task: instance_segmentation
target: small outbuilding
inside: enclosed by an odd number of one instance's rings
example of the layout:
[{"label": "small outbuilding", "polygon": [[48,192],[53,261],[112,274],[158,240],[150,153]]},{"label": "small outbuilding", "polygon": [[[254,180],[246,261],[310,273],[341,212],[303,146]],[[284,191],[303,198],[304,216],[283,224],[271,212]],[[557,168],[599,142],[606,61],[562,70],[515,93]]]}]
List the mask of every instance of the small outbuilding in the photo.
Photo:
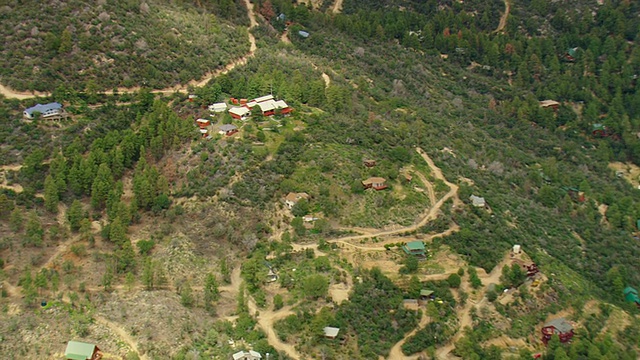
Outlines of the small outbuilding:
[{"label": "small outbuilding", "polygon": [[333,339],[337,338],[340,329],[335,327],[326,327],[323,329],[324,335],[326,338]]},{"label": "small outbuilding", "polygon": [[486,202],[484,198],[473,195],[472,194],[469,198],[469,199],[474,207],[486,207]]},{"label": "small outbuilding", "polygon": [[411,310],[415,311],[419,310],[419,305],[418,300],[414,299],[404,299],[403,302],[403,308],[407,310]]},{"label": "small outbuilding", "polygon": [[372,167],[376,166],[376,160],[370,159],[367,159],[363,160],[363,162],[366,167]]},{"label": "small outbuilding", "polygon": [[303,38],[308,38],[310,36],[309,32],[301,30],[297,33]]},{"label": "small outbuilding", "polygon": [[209,120],[200,118],[201,119],[197,119],[196,122],[199,127],[199,128],[203,129],[209,126],[210,125],[210,121]]},{"label": "small outbuilding", "polygon": [[223,124],[219,129],[219,134],[223,135],[230,136],[238,132],[238,128],[235,125],[231,124]]},{"label": "small outbuilding", "polygon": [[93,344],[75,341],[69,341],[66,348],[65,353],[65,359],[70,360],[99,360],[102,358],[102,354],[100,350],[97,346]]},{"label": "small outbuilding", "polygon": [[219,103],[215,103],[209,106],[209,111],[217,113],[223,112],[227,110],[227,105],[225,102],[221,102]]},{"label": "small outbuilding", "polygon": [[635,304],[636,306],[640,308],[640,298],[636,289],[632,287],[628,287],[624,289],[624,294],[625,300],[626,302]]},{"label": "small outbuilding", "polygon": [[552,100],[542,100],[544,101],[540,101],[540,107],[545,108],[551,108],[554,110],[558,110],[559,106],[560,108],[560,104],[558,101]]},{"label": "small outbuilding", "polygon": [[303,199],[309,200],[310,196],[306,193],[297,193],[289,192],[285,198],[285,202],[286,206],[290,209],[292,209],[295,204],[299,201]]},{"label": "small outbuilding", "polygon": [[426,301],[435,299],[434,291],[433,290],[423,289],[420,292],[420,300],[422,301]]},{"label": "small outbuilding", "polygon": [[514,254],[520,254],[521,250],[521,245],[516,244],[516,245],[513,246],[513,250],[512,250]]},{"label": "small outbuilding", "polygon": [[249,351],[241,351],[233,354],[232,357],[233,360],[258,360],[262,359],[262,358],[261,354],[255,351],[251,350]]}]

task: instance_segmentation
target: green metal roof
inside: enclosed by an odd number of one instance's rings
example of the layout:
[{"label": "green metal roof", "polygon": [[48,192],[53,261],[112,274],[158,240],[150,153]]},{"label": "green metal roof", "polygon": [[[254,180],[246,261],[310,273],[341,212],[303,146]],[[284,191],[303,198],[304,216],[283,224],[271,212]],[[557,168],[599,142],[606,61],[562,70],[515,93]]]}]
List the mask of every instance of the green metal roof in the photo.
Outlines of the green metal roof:
[{"label": "green metal roof", "polygon": [[435,291],[429,290],[424,289],[420,291],[420,296],[431,296],[434,292]]},{"label": "green metal roof", "polygon": [[595,130],[605,130],[606,128],[603,124],[599,123],[596,123],[592,125],[592,129]]},{"label": "green metal roof", "polygon": [[423,242],[421,241],[411,241],[413,242],[406,243],[405,247],[406,246],[409,250],[424,250],[425,248],[425,246]]},{"label": "green metal roof", "polygon": [[72,360],[86,360],[91,358],[95,349],[95,345],[93,344],[86,343],[74,341],[69,341],[66,348],[65,353],[65,358]]}]

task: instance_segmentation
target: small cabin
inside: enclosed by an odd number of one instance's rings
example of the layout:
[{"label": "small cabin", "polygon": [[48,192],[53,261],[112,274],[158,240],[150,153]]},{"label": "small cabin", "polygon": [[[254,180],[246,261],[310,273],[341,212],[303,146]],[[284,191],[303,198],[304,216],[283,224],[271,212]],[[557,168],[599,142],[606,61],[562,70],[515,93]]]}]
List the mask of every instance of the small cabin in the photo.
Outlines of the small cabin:
[{"label": "small cabin", "polygon": [[640,298],[636,289],[632,287],[628,287],[624,289],[624,293],[625,301],[629,303],[635,304],[639,309],[640,307]]},{"label": "small cabin", "polygon": [[365,159],[363,162],[366,167],[372,167],[376,166],[376,161],[371,159]]},{"label": "small cabin", "polygon": [[433,290],[423,289],[420,292],[420,300],[423,301],[435,300],[435,295]]},{"label": "small cabin", "polygon": [[102,358],[102,354],[100,350],[96,345],[82,342],[74,341],[69,341],[66,348],[65,353],[65,359],[70,360],[99,360]]},{"label": "small cabin", "polygon": [[486,207],[486,202],[484,198],[473,195],[472,194],[469,198],[469,199],[474,207],[482,207],[482,208]]},{"label": "small cabin", "polygon": [[323,329],[324,335],[324,337],[330,339],[336,339],[338,336],[340,329],[335,327],[326,327]]},{"label": "small cabin", "polygon": [[241,351],[233,354],[232,356],[232,360],[258,360],[262,359],[262,358],[261,354],[255,351],[251,350],[249,351]]},{"label": "small cabin", "polygon": [[386,179],[379,177],[371,177],[367,179],[362,181],[362,183],[365,189],[368,189],[372,188],[376,190],[382,190],[387,188],[388,187],[385,183]]},{"label": "small cabin", "polygon": [[573,337],[574,333],[572,325],[563,318],[558,318],[550,321],[543,326],[541,331],[542,333],[542,342],[546,345],[553,335],[558,335],[561,343],[565,343],[570,341]]},{"label": "small cabin", "polygon": [[200,131],[202,137],[205,138],[209,137],[208,136],[208,131],[209,130],[205,129],[202,128],[198,130]]},{"label": "small cabin", "polygon": [[310,36],[309,32],[308,32],[301,30],[297,33],[303,38],[308,38]]},{"label": "small cabin", "polygon": [[218,133],[222,135],[230,136],[238,132],[238,128],[235,125],[231,124],[225,124],[221,126],[220,125],[219,131]]},{"label": "small cabin", "polygon": [[513,245],[513,251],[512,249],[513,254],[520,254],[521,250],[521,245],[515,244],[517,245]]},{"label": "small cabin", "polygon": [[609,134],[608,133],[606,126],[600,123],[597,123],[592,125],[592,135],[594,136],[605,137]]},{"label": "small cabin", "polygon": [[199,127],[199,128],[203,129],[209,126],[210,125],[210,121],[209,120],[200,118],[201,119],[197,119],[196,122]]},{"label": "small cabin", "polygon": [[424,256],[426,255],[425,244],[421,241],[413,241],[407,243],[402,246],[402,248],[405,252],[407,255]]},{"label": "small cabin", "polygon": [[227,104],[223,102],[219,102],[221,103],[215,103],[211,105],[208,107],[209,111],[217,113],[223,112],[227,110]]},{"label": "small cabin", "polygon": [[231,117],[237,120],[247,120],[250,115],[250,109],[246,107],[233,107],[229,110],[229,115],[230,113]]},{"label": "small cabin", "polygon": [[560,104],[558,101],[552,100],[542,100],[544,101],[540,101],[540,107],[545,108],[550,108],[554,110],[558,110],[560,106]]},{"label": "small cabin", "polygon": [[295,193],[291,192],[287,194],[285,198],[285,202],[286,206],[290,209],[292,209],[295,204],[302,199],[306,199],[307,200],[311,197],[306,193]]}]

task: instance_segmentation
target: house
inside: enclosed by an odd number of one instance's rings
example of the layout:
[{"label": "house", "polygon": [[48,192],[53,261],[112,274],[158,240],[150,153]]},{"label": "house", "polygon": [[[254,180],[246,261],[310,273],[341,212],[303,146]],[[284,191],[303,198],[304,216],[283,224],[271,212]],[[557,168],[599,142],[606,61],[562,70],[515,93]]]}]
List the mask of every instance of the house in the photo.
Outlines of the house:
[{"label": "house", "polygon": [[189,102],[193,102],[198,96],[194,94],[189,94],[188,96],[188,100]]},{"label": "house", "polygon": [[38,112],[41,118],[43,119],[58,120],[62,118],[66,118],[67,115],[63,108],[61,103],[56,102],[45,104],[38,104],[32,107],[25,109],[23,113],[23,116],[28,119],[33,119]]},{"label": "house", "polygon": [[554,110],[558,110],[559,106],[560,108],[560,103],[554,100],[542,100],[544,101],[540,101],[540,107],[545,108],[551,108]]},{"label": "house", "polygon": [[420,292],[420,300],[422,301],[426,301],[435,299],[434,291],[425,289],[422,289]]},{"label": "house", "polygon": [[203,128],[199,129],[199,130],[203,138],[207,138],[208,136],[208,130]]},{"label": "house", "polygon": [[330,327],[324,327],[323,331],[326,338],[333,339],[337,338],[340,328]]},{"label": "house", "polygon": [[248,99],[240,99],[240,104],[242,105],[246,105],[248,101]]},{"label": "house", "polygon": [[70,360],[99,360],[102,358],[102,354],[100,350],[96,345],[82,342],[74,341],[69,341],[66,348],[65,353],[65,359]]},{"label": "house", "polygon": [[235,119],[240,120],[246,120],[250,115],[250,109],[246,107],[242,106],[244,107],[232,107],[229,111],[230,115]]},{"label": "house", "polygon": [[566,50],[565,54],[563,56],[563,60],[570,62],[574,62],[576,60],[579,48],[577,47],[573,47],[575,48],[570,48]]},{"label": "house", "polygon": [[249,351],[241,351],[233,354],[232,357],[233,360],[257,360],[262,359],[262,358],[261,354],[255,351],[251,350]]},{"label": "house", "polygon": [[386,179],[379,177],[371,177],[367,179],[362,181],[363,186],[367,189],[372,188],[376,190],[382,190],[387,188],[388,187],[385,183]]},{"label": "house", "polygon": [[219,134],[223,135],[230,136],[238,132],[238,128],[235,125],[231,124],[225,124],[219,127]]},{"label": "house", "polygon": [[304,222],[312,222],[318,220],[319,218],[311,216],[312,215],[304,215],[306,216],[302,216],[304,217],[302,218]]},{"label": "house", "polygon": [[272,94],[269,94],[264,96],[256,98],[252,101],[255,101],[257,103],[263,102],[271,100],[275,99],[274,98]]},{"label": "house", "polygon": [[276,102],[273,99],[257,103],[261,111],[264,116],[270,116],[275,115],[276,106]]},{"label": "house", "polygon": [[407,310],[411,310],[415,311],[419,310],[419,305],[418,300],[414,299],[404,299],[403,302],[403,308]]},{"label": "house", "polygon": [[295,204],[302,199],[304,199],[308,200],[310,196],[306,193],[297,193],[289,192],[285,198],[285,202],[286,206],[290,209],[292,209]]},{"label": "house", "polygon": [[624,289],[624,293],[625,301],[631,303],[635,303],[636,306],[640,308],[640,298],[636,289],[632,287],[628,287]]},{"label": "house", "polygon": [[567,322],[565,318],[558,318],[550,321],[543,326],[541,331],[542,333],[542,340],[545,346],[554,334],[558,335],[561,343],[565,343],[571,340],[574,334],[573,328],[571,324]]},{"label": "house", "polygon": [[520,254],[521,250],[521,245],[515,244],[517,245],[513,245],[513,249],[512,250],[513,254]]},{"label": "house", "polygon": [[307,38],[311,35],[308,32],[301,30],[297,33],[303,38]]},{"label": "house", "polygon": [[209,111],[217,113],[223,112],[227,110],[227,104],[223,102],[219,102],[221,103],[215,103],[209,106]]},{"label": "house", "polygon": [[421,256],[425,256],[426,254],[425,246],[423,242],[421,241],[414,241],[404,244],[402,247],[406,254],[411,255]]},{"label": "house", "polygon": [[376,161],[371,159],[367,159],[363,160],[363,162],[366,167],[374,167],[376,165]]},{"label": "house", "polygon": [[595,136],[606,137],[608,134],[606,126],[600,123],[596,123],[592,125],[592,135]]},{"label": "house", "polygon": [[293,110],[286,102],[282,100],[279,100],[275,102],[276,108],[276,109],[280,111],[278,112],[282,115],[286,116],[290,114]]},{"label": "house", "polygon": [[199,128],[203,129],[209,126],[210,125],[210,121],[205,119],[197,119],[196,122],[199,127]]},{"label": "house", "polygon": [[469,198],[472,203],[473,206],[476,207],[486,207],[486,202],[484,198],[473,195],[472,194]]}]

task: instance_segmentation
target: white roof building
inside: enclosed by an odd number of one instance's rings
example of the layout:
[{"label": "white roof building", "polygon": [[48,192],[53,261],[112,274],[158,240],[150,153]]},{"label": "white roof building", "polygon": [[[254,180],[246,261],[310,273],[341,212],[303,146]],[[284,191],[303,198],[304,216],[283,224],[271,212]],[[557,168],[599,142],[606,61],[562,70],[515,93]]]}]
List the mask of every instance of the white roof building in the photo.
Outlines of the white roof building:
[{"label": "white roof building", "polygon": [[476,207],[484,207],[486,206],[486,202],[484,198],[473,195],[472,194],[469,198],[471,201],[473,206]]},{"label": "white roof building", "polygon": [[234,117],[242,119],[245,119],[250,112],[250,109],[246,107],[234,107],[229,110],[230,114]]},{"label": "white roof building", "polygon": [[275,105],[277,109],[282,109],[287,108],[289,107],[284,100],[279,100],[275,102]]},{"label": "white roof building", "polygon": [[261,354],[255,351],[251,350],[249,351],[241,351],[233,354],[232,356],[233,360],[257,360],[262,359],[262,358]]},{"label": "white roof building", "polygon": [[273,100],[274,98],[272,94],[268,94],[270,95],[266,95],[255,99],[253,100],[258,103],[270,100]]},{"label": "white roof building", "polygon": [[227,110],[227,104],[223,102],[219,102],[221,103],[215,103],[209,106],[209,111],[219,113],[219,112],[223,112]]},{"label": "white roof building", "polygon": [[275,110],[277,108],[276,105],[276,101],[272,100],[267,100],[269,101],[260,102],[257,104],[260,108],[263,113],[266,112]]},{"label": "white roof building", "polygon": [[322,330],[324,331],[324,336],[328,338],[332,338],[333,339],[337,337],[340,329],[335,327],[326,327]]}]

